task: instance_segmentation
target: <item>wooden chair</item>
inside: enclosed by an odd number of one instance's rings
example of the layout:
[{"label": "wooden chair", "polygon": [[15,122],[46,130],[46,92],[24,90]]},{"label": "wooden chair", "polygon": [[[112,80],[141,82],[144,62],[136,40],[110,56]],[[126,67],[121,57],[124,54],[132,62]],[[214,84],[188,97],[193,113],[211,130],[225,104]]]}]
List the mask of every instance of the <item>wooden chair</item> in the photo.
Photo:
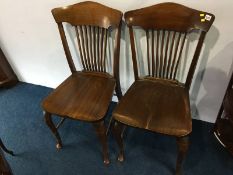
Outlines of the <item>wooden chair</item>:
[{"label": "wooden chair", "polygon": [[[115,89],[119,99],[121,94],[119,79],[119,55],[120,45],[121,25],[122,13],[119,11],[97,3],[88,1],[65,7],[52,9],[52,13],[58,26],[62,42],[68,63],[72,74],[46,98],[44,100],[42,104],[45,113],[44,117],[47,124],[55,136],[57,142],[56,146],[59,150],[62,146],[62,142],[57,130],[61,123],[67,118],[93,123],[94,127],[103,147],[104,164],[109,164],[106,130],[104,122],[104,117],[106,113]],[[77,43],[80,55],[80,59],[83,67],[83,71],[76,71],[76,69],[71,55],[63,26],[64,22],[71,24],[74,28],[77,35]],[[113,76],[106,62],[106,53],[108,41],[113,30],[116,31],[113,38],[115,42],[114,47],[113,70]],[[56,127],[54,124],[51,117],[52,113],[64,117]]]},{"label": "wooden chair", "polygon": [[[206,33],[211,26],[214,20],[214,15],[204,12],[196,10],[174,3],[164,3],[140,9],[126,12],[124,16],[129,29],[131,47],[135,81],[128,90],[119,103],[113,112],[114,125],[112,130],[120,148],[120,152],[118,158],[119,162],[124,160],[123,142],[121,134],[125,124],[126,125],[176,137],[178,148],[178,155],[176,169],[176,174],[181,174],[181,164],[187,151],[189,142],[188,137],[192,130],[192,123],[190,109],[189,94],[189,90],[194,72],[203,43]],[[186,81],[184,84],[175,79],[176,77],[180,62],[183,48],[186,40],[186,36],[194,31],[200,31],[200,35],[194,55],[188,73]],[[135,38],[135,28],[144,28],[146,36],[148,75],[144,77],[139,76]]]}]

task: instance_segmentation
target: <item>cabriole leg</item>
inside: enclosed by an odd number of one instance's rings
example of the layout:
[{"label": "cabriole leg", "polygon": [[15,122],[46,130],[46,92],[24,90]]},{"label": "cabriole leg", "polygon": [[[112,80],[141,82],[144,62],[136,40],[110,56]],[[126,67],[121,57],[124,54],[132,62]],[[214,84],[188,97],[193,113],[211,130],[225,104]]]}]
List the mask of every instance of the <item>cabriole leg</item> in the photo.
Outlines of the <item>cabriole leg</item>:
[{"label": "cabriole leg", "polygon": [[120,150],[119,153],[118,157],[118,161],[123,162],[124,160],[124,151],[123,142],[122,133],[124,129],[124,125],[116,121],[114,121],[114,125],[112,129],[113,135],[115,138]]},{"label": "cabriole leg", "polygon": [[181,175],[182,173],[182,168],[185,157],[188,149],[189,143],[189,138],[190,137],[187,136],[178,138],[177,139],[178,153],[176,165],[176,175]]},{"label": "cabriole leg", "polygon": [[57,149],[61,149],[62,147],[62,142],[59,134],[56,127],[55,126],[52,120],[51,115],[50,113],[46,112],[45,111],[44,119],[45,117],[45,121],[48,126],[54,135],[56,139],[57,142],[56,147]]},{"label": "cabriole leg", "polygon": [[104,124],[104,121],[101,121],[93,124],[97,135],[99,139],[102,146],[103,152],[104,164],[108,164],[111,162],[109,161],[108,146],[107,141],[106,128]]}]

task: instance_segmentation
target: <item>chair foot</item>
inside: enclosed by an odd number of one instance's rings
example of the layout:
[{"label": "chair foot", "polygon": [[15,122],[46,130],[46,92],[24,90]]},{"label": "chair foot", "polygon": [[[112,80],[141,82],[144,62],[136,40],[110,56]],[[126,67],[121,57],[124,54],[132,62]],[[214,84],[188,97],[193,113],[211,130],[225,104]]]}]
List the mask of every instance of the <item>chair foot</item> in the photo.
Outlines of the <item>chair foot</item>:
[{"label": "chair foot", "polygon": [[124,153],[122,152],[120,152],[117,159],[119,162],[123,162],[124,160]]},{"label": "chair foot", "polygon": [[51,115],[50,113],[46,112],[45,111],[44,119],[45,117],[45,121],[47,125],[50,129],[55,137],[57,142],[56,147],[58,150],[62,148],[62,142],[59,134],[56,127],[55,126],[52,120]]},{"label": "chair foot", "polygon": [[56,145],[57,150],[58,150],[62,149],[62,145],[58,143]]},{"label": "chair foot", "polygon": [[1,148],[7,153],[13,156],[14,156],[14,155],[13,151],[7,149],[3,143],[1,139],[0,140],[0,148]]},{"label": "chair foot", "polygon": [[119,160],[117,161],[123,162],[124,160],[124,151],[123,142],[122,133],[124,129],[124,125],[116,121],[114,121],[114,125],[112,129],[113,135],[115,138],[119,148],[120,149],[119,154],[117,159]]},{"label": "chair foot", "polygon": [[187,136],[179,138],[177,138],[178,153],[176,165],[176,171],[175,175],[182,175],[182,166],[187,152],[189,144],[189,137]]},{"label": "chair foot", "polygon": [[104,124],[104,121],[99,121],[101,122],[94,123],[93,125],[95,129],[97,135],[99,139],[102,146],[103,152],[103,156],[104,164],[107,165],[110,163],[108,151],[107,138],[106,132],[106,128]]},{"label": "chair foot", "polygon": [[110,164],[110,160],[107,158],[108,159],[104,159],[104,164],[106,165]]}]

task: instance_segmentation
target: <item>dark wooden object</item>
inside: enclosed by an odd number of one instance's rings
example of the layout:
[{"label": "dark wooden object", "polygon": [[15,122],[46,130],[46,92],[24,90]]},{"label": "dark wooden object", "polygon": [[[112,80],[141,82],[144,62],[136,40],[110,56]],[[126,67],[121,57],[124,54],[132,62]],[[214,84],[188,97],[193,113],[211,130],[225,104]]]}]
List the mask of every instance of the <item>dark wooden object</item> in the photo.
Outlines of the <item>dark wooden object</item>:
[{"label": "dark wooden object", "polygon": [[[62,142],[57,129],[63,122],[65,118],[68,118],[92,123],[103,147],[104,164],[109,164],[106,129],[104,122],[104,117],[106,113],[114,91],[115,90],[119,100],[121,96],[121,90],[119,80],[119,57],[120,45],[121,25],[122,13],[119,11],[97,3],[88,1],[61,8],[56,8],[51,11],[57,23],[66,56],[72,75],[69,77],[46,98],[44,100],[42,105],[45,112],[45,121],[57,139],[57,147],[58,149],[62,147]],[[77,36],[78,49],[80,54],[80,59],[83,67],[83,71],[76,71],[76,69],[71,55],[63,26],[63,22],[70,23],[75,29]],[[116,30],[114,38],[115,43],[114,48],[113,71],[113,75],[108,71],[109,69],[106,63],[107,59],[106,53],[108,40],[110,34],[112,30]],[[64,117],[56,127],[51,118],[52,113]]]},{"label": "dark wooden object", "polygon": [[233,73],[232,75],[227,88],[226,91],[224,98],[219,111],[214,127],[214,134],[220,143],[233,155],[233,86]]},{"label": "dark wooden object", "polygon": [[[121,135],[124,125],[140,128],[167,135],[176,137],[177,140],[178,152],[176,167],[176,175],[181,174],[182,167],[182,163],[187,151],[189,143],[188,137],[192,130],[192,122],[190,110],[189,94],[189,90],[194,72],[196,67],[206,33],[211,26],[214,20],[214,15],[196,10],[174,3],[164,3],[132,11],[126,12],[124,16],[129,29],[135,81],[131,86],[119,103],[113,113],[113,117],[115,121],[113,129],[113,133],[117,141],[120,148],[120,153],[117,160],[124,161],[123,141]],[[186,36],[195,30],[200,31],[200,35],[187,77],[185,84],[179,82],[176,77],[182,53],[186,40]],[[148,75],[144,77],[140,77],[138,73],[138,65],[137,60],[134,30],[134,26],[140,27],[144,29],[146,33],[147,49]],[[202,23],[200,19],[207,17],[209,19]]]},{"label": "dark wooden object", "polygon": [[5,56],[3,52],[0,47],[0,87],[9,87],[15,85],[18,81],[17,77],[12,69]]},{"label": "dark wooden object", "polygon": [[4,150],[2,151],[4,151],[9,154],[13,156],[14,156],[14,155],[13,151],[8,150],[3,143],[0,137],[0,148]]},{"label": "dark wooden object", "polygon": [[8,150],[4,145],[0,137],[0,174],[3,175],[12,175],[12,172],[10,167],[6,159],[5,158],[3,151],[4,151],[9,154],[14,155],[12,151]]}]

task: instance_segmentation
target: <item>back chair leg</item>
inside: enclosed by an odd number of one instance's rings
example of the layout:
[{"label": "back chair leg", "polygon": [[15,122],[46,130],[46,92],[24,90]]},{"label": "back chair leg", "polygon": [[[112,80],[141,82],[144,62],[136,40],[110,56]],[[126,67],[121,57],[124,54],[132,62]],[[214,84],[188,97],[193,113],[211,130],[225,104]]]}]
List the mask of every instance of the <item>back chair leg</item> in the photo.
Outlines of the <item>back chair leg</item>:
[{"label": "back chair leg", "polygon": [[59,134],[56,127],[55,126],[52,120],[51,115],[50,113],[46,112],[45,111],[44,119],[45,117],[45,121],[48,126],[54,135],[57,141],[56,147],[57,149],[61,149],[62,147],[62,142]]},{"label": "back chair leg", "polygon": [[114,121],[114,125],[112,129],[113,135],[114,136],[116,140],[120,150],[119,153],[118,157],[118,161],[123,162],[124,160],[124,151],[123,140],[122,133],[125,127],[124,126],[124,125],[116,121]]},{"label": "back chair leg", "polygon": [[185,158],[189,145],[189,136],[184,136],[186,137],[179,137],[181,138],[177,137],[177,139],[178,153],[176,165],[176,175],[181,175],[182,173],[182,168],[183,162]]},{"label": "back chair leg", "polygon": [[104,122],[105,121],[101,121],[93,124],[97,135],[100,141],[100,142],[102,145],[103,152],[104,164],[108,164],[110,163],[109,159],[108,148],[107,139],[106,128]]},{"label": "back chair leg", "polygon": [[116,82],[118,82],[115,88],[116,95],[117,95],[118,100],[119,102],[122,97],[122,93],[121,88],[119,83],[118,85],[119,81]]},{"label": "back chair leg", "polygon": [[[115,88],[116,95],[118,99],[118,103],[122,97],[122,92],[120,86],[120,84],[117,84]],[[107,135],[108,135],[109,132],[113,121],[113,116],[111,116],[109,124],[107,128],[107,133],[106,131]]]},{"label": "back chair leg", "polygon": [[113,117],[111,116],[108,126],[106,132],[107,137],[110,131],[111,126],[113,121]]}]

